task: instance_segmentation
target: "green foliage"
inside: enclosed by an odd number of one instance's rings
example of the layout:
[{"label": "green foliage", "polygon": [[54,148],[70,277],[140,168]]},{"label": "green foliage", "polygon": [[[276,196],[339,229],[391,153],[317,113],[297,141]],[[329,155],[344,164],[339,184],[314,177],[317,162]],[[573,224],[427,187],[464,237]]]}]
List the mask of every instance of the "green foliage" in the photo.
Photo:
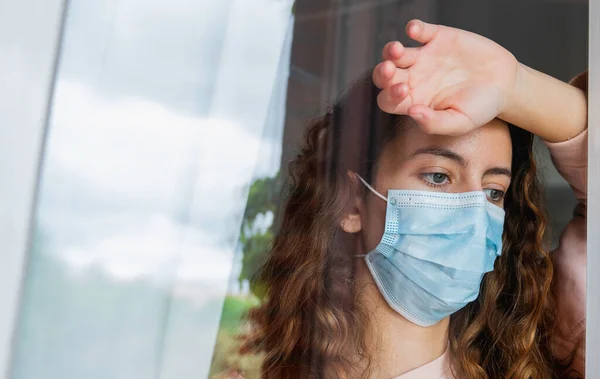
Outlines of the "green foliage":
[{"label": "green foliage", "polygon": [[277,208],[281,184],[280,174],[278,172],[273,178],[264,178],[255,180],[251,186],[249,192],[248,199],[244,215],[243,223],[245,227],[251,227],[259,214],[269,212],[267,211],[275,212]]},{"label": "green foliage", "polygon": [[231,330],[239,328],[240,324],[247,314],[248,311],[259,304],[258,300],[253,296],[245,297],[241,297],[227,296],[224,303],[220,326],[223,329],[227,329]]},{"label": "green foliage", "polygon": [[[268,252],[271,247],[273,240],[273,235],[270,229],[263,233],[258,233],[249,238],[244,246],[244,253],[242,261],[242,270],[240,274],[240,278],[252,278],[260,269],[264,265]],[[259,295],[261,291],[257,291],[256,283],[252,281],[251,288],[253,292]]]},{"label": "green foliage", "polygon": [[[276,213],[279,202],[282,185],[281,177],[279,173],[273,177],[257,179],[250,187],[247,204],[243,220],[240,240],[243,252],[242,269],[239,278],[240,282],[245,279],[252,280],[255,275],[264,264],[274,238],[274,222],[265,230],[258,230],[257,221],[257,217],[261,214],[265,214],[269,212]],[[252,291],[256,294],[260,294],[258,283],[252,282]]]},{"label": "green foliage", "polygon": [[255,295],[244,297],[227,296],[223,306],[223,310],[209,377],[213,379],[228,378],[232,377],[235,372],[242,373],[245,379],[259,378],[262,359],[261,355],[249,354],[241,355],[239,351],[241,343],[239,337],[245,324],[244,320],[250,308],[259,305],[260,301],[260,284],[252,279],[264,264],[274,238],[274,223],[267,225],[261,224],[259,216],[269,213],[276,214],[282,186],[281,177],[279,173],[272,177],[256,179],[250,187],[240,233],[240,241],[243,253],[242,266],[238,281],[251,280],[251,290]]}]

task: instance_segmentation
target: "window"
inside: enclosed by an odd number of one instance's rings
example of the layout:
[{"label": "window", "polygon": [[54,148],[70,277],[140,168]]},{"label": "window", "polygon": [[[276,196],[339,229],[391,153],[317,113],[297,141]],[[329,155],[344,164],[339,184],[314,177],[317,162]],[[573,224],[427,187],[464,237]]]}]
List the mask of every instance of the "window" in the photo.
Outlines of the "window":
[{"label": "window", "polygon": [[[414,44],[403,34],[406,21],[415,18],[469,30],[493,39],[514,53],[521,62],[565,81],[588,68],[588,12],[598,12],[596,1],[533,1],[529,2],[413,0],[127,0],[46,2],[43,21],[27,11],[33,0],[24,0],[0,13],[0,53],[20,49],[0,64],[0,104],[0,124],[22,129],[14,139],[8,128],[0,128],[0,177],[10,184],[0,189],[0,237],[8,246],[0,261],[0,301],[8,304],[6,315],[0,315],[0,377],[8,379],[131,378],[222,378],[239,370],[247,379],[259,377],[262,355],[241,355],[239,335],[247,332],[246,315],[263,300],[253,281],[263,264],[279,226],[289,162],[296,156],[308,120],[324,111],[355,79],[379,62],[384,43],[397,39],[408,45]],[[551,246],[557,247],[561,231],[571,219],[576,200],[568,184],[555,170],[546,147],[537,139],[535,148],[549,211]],[[590,131],[590,192],[597,188],[598,133]],[[590,356],[598,356],[598,331],[592,325],[587,332],[588,374],[599,371]],[[39,66],[26,66],[13,83],[3,80],[25,61],[40,61]],[[600,216],[597,200],[589,198],[588,226]],[[592,72],[590,102],[597,102],[594,91],[599,85]],[[596,316],[597,303],[588,301],[588,318]],[[599,117],[591,106],[590,125],[597,125]],[[591,18],[591,41],[600,39]],[[33,74],[31,87],[15,92]],[[591,42],[590,61],[600,60]],[[589,258],[589,271],[600,265],[595,258]],[[590,274],[589,290],[599,286]],[[598,237],[591,232],[590,247]]]}]

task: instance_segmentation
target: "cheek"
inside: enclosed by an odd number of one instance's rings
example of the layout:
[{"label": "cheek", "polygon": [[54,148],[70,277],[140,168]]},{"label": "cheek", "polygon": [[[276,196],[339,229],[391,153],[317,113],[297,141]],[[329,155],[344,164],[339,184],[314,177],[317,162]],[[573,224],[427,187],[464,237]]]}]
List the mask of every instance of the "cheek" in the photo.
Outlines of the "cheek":
[{"label": "cheek", "polygon": [[385,227],[386,207],[382,200],[377,199],[377,201],[384,204],[370,204],[365,213],[365,217],[363,217],[363,228],[362,232],[363,240],[363,248],[365,254],[373,250],[380,242],[384,232]]}]

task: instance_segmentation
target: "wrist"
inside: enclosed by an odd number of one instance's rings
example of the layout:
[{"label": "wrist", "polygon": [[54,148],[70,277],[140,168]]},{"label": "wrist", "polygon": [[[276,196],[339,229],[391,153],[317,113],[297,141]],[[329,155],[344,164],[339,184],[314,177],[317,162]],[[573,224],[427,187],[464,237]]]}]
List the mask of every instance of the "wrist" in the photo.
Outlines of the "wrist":
[{"label": "wrist", "polygon": [[523,101],[528,98],[526,91],[532,87],[532,77],[530,71],[531,69],[517,61],[515,57],[515,70],[514,81],[511,86],[509,86],[505,94],[504,101],[497,117],[509,123],[514,124],[522,110]]},{"label": "wrist", "polygon": [[497,116],[502,120],[526,130],[549,142],[562,142],[574,137],[581,133],[587,126],[587,100],[583,91],[575,87],[519,63],[515,78],[514,88],[508,92],[504,106]]}]

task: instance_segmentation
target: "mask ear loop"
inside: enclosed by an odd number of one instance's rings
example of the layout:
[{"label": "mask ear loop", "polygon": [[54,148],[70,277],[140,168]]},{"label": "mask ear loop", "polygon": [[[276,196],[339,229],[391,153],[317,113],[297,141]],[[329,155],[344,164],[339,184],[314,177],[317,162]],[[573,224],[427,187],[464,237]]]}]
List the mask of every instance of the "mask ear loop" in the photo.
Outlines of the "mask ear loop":
[{"label": "mask ear loop", "polygon": [[[363,179],[360,175],[356,174],[355,174],[362,183],[374,194],[378,197],[387,202],[388,202],[388,199],[377,191]],[[353,256],[356,258],[363,258],[367,256],[367,254],[357,254]]]},{"label": "mask ear loop", "polygon": [[388,199],[377,191],[363,179],[360,175],[356,174],[356,175],[361,182],[372,192],[377,196],[383,200],[387,202],[388,202]]}]

